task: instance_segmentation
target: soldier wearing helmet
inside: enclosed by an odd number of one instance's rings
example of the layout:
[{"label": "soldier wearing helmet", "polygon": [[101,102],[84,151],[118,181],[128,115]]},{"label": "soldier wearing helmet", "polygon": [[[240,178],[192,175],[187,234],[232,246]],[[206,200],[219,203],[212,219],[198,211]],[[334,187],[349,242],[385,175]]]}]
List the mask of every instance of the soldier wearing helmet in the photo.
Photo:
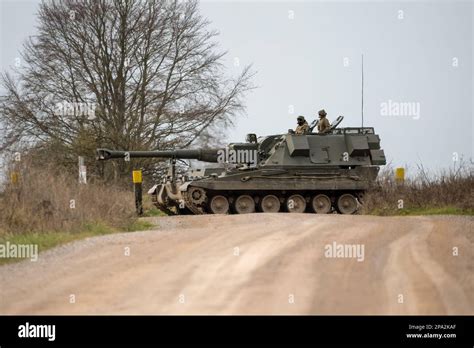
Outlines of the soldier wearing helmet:
[{"label": "soldier wearing helmet", "polygon": [[295,134],[298,135],[303,135],[309,132],[309,126],[307,122],[304,117],[304,116],[301,115],[297,117],[297,123],[298,125],[295,130]]},{"label": "soldier wearing helmet", "polygon": [[330,129],[330,124],[327,118],[326,119],[327,114],[325,110],[323,109],[318,112],[319,117],[318,128],[318,132],[321,133],[327,133]]}]

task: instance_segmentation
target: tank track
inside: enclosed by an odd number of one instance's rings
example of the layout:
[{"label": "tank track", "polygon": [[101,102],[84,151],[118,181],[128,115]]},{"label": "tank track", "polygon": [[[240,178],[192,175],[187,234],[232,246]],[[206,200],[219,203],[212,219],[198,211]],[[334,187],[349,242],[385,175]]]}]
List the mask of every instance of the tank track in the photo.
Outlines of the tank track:
[{"label": "tank track", "polygon": [[[210,199],[216,192],[210,192],[206,190],[206,197],[205,201],[201,204],[197,204],[193,202],[190,192],[186,191],[182,192],[182,196],[184,201],[185,206],[192,214],[196,215],[213,214],[206,205]],[[285,209],[284,204],[285,196],[289,196],[289,194],[282,195],[277,192],[267,192],[259,195],[261,200],[263,195],[269,194],[273,194],[280,198],[282,206],[279,212],[282,213],[288,212]],[[345,213],[338,210],[337,205],[337,199],[341,194],[336,195],[328,195],[332,202],[331,206],[331,213],[336,213],[343,214]],[[363,192],[352,192],[352,193],[358,201],[358,206],[357,210],[359,210],[361,204],[363,196]],[[306,212],[315,213],[315,212],[311,210],[310,203],[308,201]],[[314,192],[310,194],[304,194],[305,197],[315,196],[319,192]],[[227,214],[233,214],[237,213],[231,208]],[[230,199],[229,198],[230,202],[234,201],[234,197]],[[254,197],[254,194],[248,193],[250,196]],[[256,209],[255,212],[260,211]],[[223,194],[224,195],[228,197],[227,195]]]},{"label": "tank track", "polygon": [[200,206],[195,205],[192,201],[192,200],[188,191],[183,191],[182,194],[185,205],[193,214],[197,215],[201,215],[206,214],[206,213],[202,207]]}]

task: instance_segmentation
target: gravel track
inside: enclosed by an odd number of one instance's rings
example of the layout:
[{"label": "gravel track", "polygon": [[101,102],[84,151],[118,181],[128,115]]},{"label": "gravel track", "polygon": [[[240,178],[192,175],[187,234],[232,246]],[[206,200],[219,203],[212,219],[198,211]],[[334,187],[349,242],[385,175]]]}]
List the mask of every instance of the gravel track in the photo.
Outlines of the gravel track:
[{"label": "gravel track", "polygon": [[[453,216],[387,217],[302,214],[252,214],[221,216],[213,215],[148,218],[157,224],[156,230],[115,234],[73,242],[41,253],[37,262],[26,261],[0,266],[0,314],[474,314],[474,217]],[[327,251],[336,242],[336,246],[353,245],[364,248],[363,257],[327,257]],[[453,247],[458,247],[459,256],[453,256]],[[75,303],[70,303],[70,294],[75,295]]]}]

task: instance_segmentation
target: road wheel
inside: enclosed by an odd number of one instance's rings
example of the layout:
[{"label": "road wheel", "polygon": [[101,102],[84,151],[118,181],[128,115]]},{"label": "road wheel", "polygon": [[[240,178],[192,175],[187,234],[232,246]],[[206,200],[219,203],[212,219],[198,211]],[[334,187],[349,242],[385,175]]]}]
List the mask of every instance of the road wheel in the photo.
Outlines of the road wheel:
[{"label": "road wheel", "polygon": [[339,197],[339,198],[337,202],[337,206],[340,213],[345,214],[352,214],[356,212],[358,207],[358,203],[356,197],[355,197],[351,194],[344,194]]},{"label": "road wheel", "polygon": [[263,197],[263,198],[260,202],[260,210],[263,212],[270,213],[274,213],[279,212],[280,208],[280,201],[278,197],[274,195],[267,195]]},{"label": "road wheel", "polygon": [[228,200],[225,196],[219,195],[217,195],[212,198],[209,206],[210,210],[213,214],[227,214],[229,210],[229,204]]},{"label": "road wheel", "polygon": [[329,197],[327,195],[323,194],[319,194],[312,198],[312,207],[314,212],[320,214],[328,214],[331,210],[331,201]]},{"label": "road wheel", "polygon": [[293,213],[301,213],[305,212],[306,208],[306,201],[304,197],[298,194],[297,194],[289,196],[286,202],[286,205],[288,212]]},{"label": "road wheel", "polygon": [[206,201],[206,192],[203,188],[197,187],[192,187],[187,191],[189,192],[189,196],[193,204],[198,205],[200,205]]},{"label": "road wheel", "polygon": [[244,214],[251,213],[255,212],[255,202],[253,198],[251,196],[247,195],[241,195],[235,200],[234,207],[236,213],[240,214]]}]

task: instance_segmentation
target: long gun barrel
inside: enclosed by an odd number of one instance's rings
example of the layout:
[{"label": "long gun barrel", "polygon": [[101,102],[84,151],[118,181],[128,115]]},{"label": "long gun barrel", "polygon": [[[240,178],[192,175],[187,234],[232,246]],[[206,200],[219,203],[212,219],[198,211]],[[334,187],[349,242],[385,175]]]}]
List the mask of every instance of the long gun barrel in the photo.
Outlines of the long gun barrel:
[{"label": "long gun barrel", "polygon": [[194,159],[206,162],[218,162],[218,149],[187,149],[167,151],[118,151],[101,148],[97,150],[97,160],[105,160],[119,158],[165,158],[188,159]]}]

